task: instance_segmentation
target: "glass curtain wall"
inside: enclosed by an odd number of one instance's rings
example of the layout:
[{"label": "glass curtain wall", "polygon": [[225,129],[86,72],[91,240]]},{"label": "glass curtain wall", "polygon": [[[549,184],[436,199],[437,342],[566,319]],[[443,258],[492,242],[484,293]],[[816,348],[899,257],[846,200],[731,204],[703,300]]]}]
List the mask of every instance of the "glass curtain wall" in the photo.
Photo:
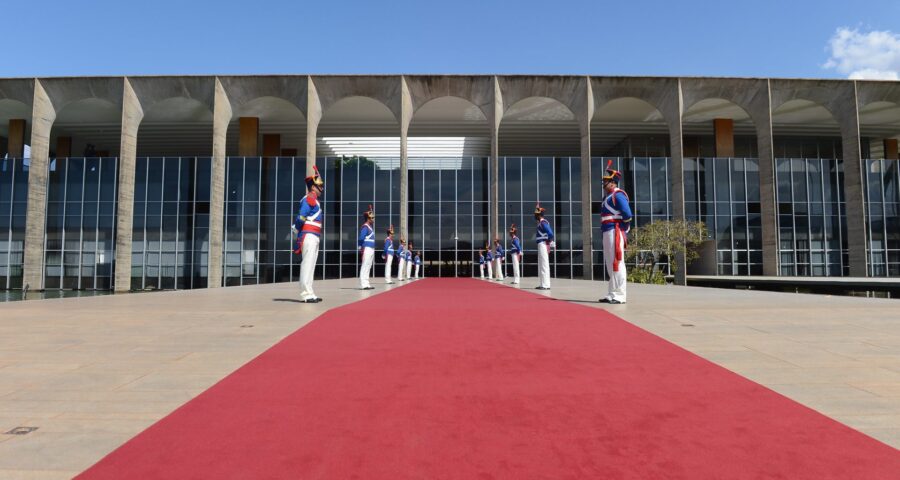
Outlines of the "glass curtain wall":
[{"label": "glass curtain wall", "polygon": [[[581,183],[580,157],[500,157],[499,162],[499,215],[501,240],[505,249],[509,250],[510,244],[508,232],[510,224],[514,223],[518,226],[520,240],[524,251],[521,267],[523,276],[537,276],[537,252],[534,240],[536,225],[533,214],[536,203],[540,202],[555,234],[556,249],[550,255],[551,276],[561,278],[581,278],[583,274]],[[511,262],[506,261],[504,275],[511,274]]]},{"label": "glass curtain wall", "polygon": [[869,276],[900,276],[900,160],[870,159],[864,162],[865,168],[864,176],[867,208],[867,234],[869,241]]},{"label": "glass curtain wall", "polygon": [[424,269],[421,273],[427,276],[465,277],[472,276],[476,269],[474,265],[477,260],[476,248],[483,248],[488,239],[489,185],[488,159],[483,157],[455,157],[451,158],[409,158],[409,235],[416,251],[421,251]]},{"label": "glass curtain wall", "polygon": [[716,244],[717,274],[722,275],[762,275],[762,236],[758,160],[754,158],[686,158],[684,164],[685,215],[687,219],[703,221]]},{"label": "glass curtain wall", "polygon": [[117,158],[58,158],[50,160],[48,182],[45,251],[45,271],[44,288],[51,289],[109,290],[112,286],[113,264],[115,253],[115,229],[117,205]]},{"label": "glass curtain wall", "polygon": [[782,276],[840,276],[849,274],[846,232],[845,206],[843,198],[843,168],[841,160],[816,158],[776,158],[776,199],[778,207],[779,251]]},{"label": "glass curtain wall", "polygon": [[210,186],[211,158],[179,157],[154,157],[136,159],[132,252],[131,288],[135,290],[148,289],[182,289],[207,287]]},{"label": "glass curtain wall", "polygon": [[25,222],[27,207],[28,173],[29,168],[21,158],[1,158],[0,163],[0,289],[17,289],[22,288],[22,270],[24,255]]}]

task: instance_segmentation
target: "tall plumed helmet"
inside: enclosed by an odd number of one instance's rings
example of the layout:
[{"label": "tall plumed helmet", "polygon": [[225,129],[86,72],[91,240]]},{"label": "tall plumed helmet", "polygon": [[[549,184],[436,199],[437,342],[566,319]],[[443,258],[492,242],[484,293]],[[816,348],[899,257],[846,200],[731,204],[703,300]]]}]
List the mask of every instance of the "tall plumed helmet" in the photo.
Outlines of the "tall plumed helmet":
[{"label": "tall plumed helmet", "polygon": [[543,207],[542,208],[538,202],[535,207],[534,214],[537,215],[542,215],[545,213],[545,209]]},{"label": "tall plumed helmet", "polygon": [[314,185],[320,188],[320,189],[324,190],[324,181],[322,180],[318,170],[315,165],[313,166],[314,174],[305,178],[307,189],[311,189]]},{"label": "tall plumed helmet", "polygon": [[613,160],[609,159],[606,168],[606,174],[602,178],[604,182],[612,181],[618,184],[620,181],[622,176],[621,172],[616,170],[612,168]]},{"label": "tall plumed helmet", "polygon": [[388,228],[387,230],[387,234],[389,235],[393,235],[394,233],[394,227],[392,223]]},{"label": "tall plumed helmet", "polygon": [[375,216],[373,207],[370,203],[368,207],[368,208],[363,214],[364,219],[366,220],[370,219],[374,220]]},{"label": "tall plumed helmet", "polygon": [[518,233],[517,232],[516,224],[512,223],[509,229],[509,233],[512,234]]}]

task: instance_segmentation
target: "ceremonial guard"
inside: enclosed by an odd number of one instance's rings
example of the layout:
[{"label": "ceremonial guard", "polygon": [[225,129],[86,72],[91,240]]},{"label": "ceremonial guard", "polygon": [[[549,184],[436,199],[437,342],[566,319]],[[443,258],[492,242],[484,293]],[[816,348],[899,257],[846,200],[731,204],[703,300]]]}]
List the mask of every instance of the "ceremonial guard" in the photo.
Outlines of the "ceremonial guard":
[{"label": "ceremonial guard", "polygon": [[513,272],[514,278],[512,284],[519,284],[520,276],[520,262],[522,254],[522,250],[520,241],[516,234],[517,234],[516,224],[512,224],[509,230],[509,232],[511,239],[511,247],[509,251],[512,259]]},{"label": "ceremonial guard", "polygon": [[545,209],[537,203],[534,213],[535,220],[537,220],[536,240],[538,253],[538,266],[539,286],[535,289],[544,290],[549,290],[551,287],[550,280],[549,257],[549,253],[552,248],[555,248],[554,233],[548,220],[544,218]]},{"label": "ceremonial guard", "polygon": [[319,245],[322,228],[323,212],[318,199],[324,191],[324,182],[320,177],[317,169],[314,165],[314,175],[306,177],[307,193],[300,202],[299,212],[291,228],[297,233],[297,248],[294,252],[302,255],[300,274],[301,298],[305,303],[316,303],[323,300],[316,296],[313,290],[313,278],[318,255]]},{"label": "ceremonial guard", "polygon": [[502,263],[505,256],[505,251],[502,245],[501,245],[499,237],[495,237],[495,250],[494,254],[495,270],[496,280],[501,282],[504,280],[503,269]]},{"label": "ceremonial guard", "polygon": [[361,263],[359,275],[359,288],[363,290],[375,289],[370,284],[369,279],[374,259],[375,236],[373,224],[374,224],[374,212],[371,204],[368,210],[363,214],[364,222],[361,226],[358,241],[358,245],[361,256]]},{"label": "ceremonial guard", "polygon": [[490,248],[489,244],[484,247],[485,255],[485,263],[487,267],[487,277],[489,280],[493,280],[493,255]]},{"label": "ceremonial guard", "polygon": [[402,281],[405,279],[404,276],[406,269],[406,254],[405,241],[401,237],[399,247],[396,251],[396,255],[398,260],[398,281]]},{"label": "ceremonial guard", "polygon": [[483,251],[479,251],[478,253],[479,257],[479,262],[478,260],[480,272],[480,278],[483,279],[485,278],[485,259]]},{"label": "ceremonial guard", "polygon": [[412,242],[409,242],[408,247],[406,251],[406,268],[405,277],[407,281],[412,279],[413,253],[413,246]]},{"label": "ceremonial guard", "polygon": [[633,216],[629,203],[628,195],[618,187],[621,177],[621,172],[612,169],[612,161],[608,161],[606,170],[607,174],[602,177],[604,190],[607,194],[601,205],[601,229],[604,259],[607,273],[609,277],[607,296],[598,301],[602,303],[621,304],[626,303],[626,269],[624,261],[624,253],[627,243],[627,236]]},{"label": "ceremonial guard", "polygon": [[421,253],[422,252],[418,251],[415,256],[414,259],[414,278],[417,279],[419,278],[419,273],[421,262]]},{"label": "ceremonial guard", "polygon": [[391,278],[391,269],[395,252],[393,245],[393,224],[387,230],[382,257],[385,262],[385,284],[394,284]]}]

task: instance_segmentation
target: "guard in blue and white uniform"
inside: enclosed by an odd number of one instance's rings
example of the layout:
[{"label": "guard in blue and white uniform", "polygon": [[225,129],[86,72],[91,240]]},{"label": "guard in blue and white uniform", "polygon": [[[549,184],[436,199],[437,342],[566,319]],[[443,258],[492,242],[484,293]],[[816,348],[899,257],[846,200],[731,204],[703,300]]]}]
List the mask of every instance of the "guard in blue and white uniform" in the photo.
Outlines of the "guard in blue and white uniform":
[{"label": "guard in blue and white uniform", "polygon": [[479,260],[480,278],[483,279],[485,278],[485,259],[483,251],[478,252],[479,256]]},{"label": "guard in blue and white uniform", "polygon": [[398,260],[398,281],[403,281],[406,269],[406,250],[405,241],[402,237],[400,240],[400,244],[396,251],[396,256]]},{"label": "guard in blue and white uniform", "polygon": [[412,279],[413,255],[413,246],[412,242],[410,242],[406,251],[406,268],[405,277],[408,281]]},{"label": "guard in blue and white uniform", "polygon": [[624,261],[624,253],[627,243],[627,237],[633,216],[629,203],[628,195],[618,187],[621,177],[621,172],[612,169],[612,160],[607,163],[607,174],[602,177],[604,189],[607,194],[601,205],[601,229],[604,261],[609,278],[607,295],[598,301],[602,303],[621,304],[626,303],[626,267]]},{"label": "guard in blue and white uniform", "polygon": [[393,233],[394,235],[393,224],[387,229],[382,257],[385,262],[385,284],[393,284],[391,274],[391,270],[395,252],[393,245]]},{"label": "guard in blue and white uniform", "polygon": [[489,244],[484,247],[485,255],[485,262],[487,269],[487,277],[489,280],[493,280],[493,255]]},{"label": "guard in blue and white uniform", "polygon": [[503,260],[505,256],[505,250],[501,244],[499,237],[495,237],[495,245],[494,256],[495,268],[494,266],[495,274],[495,279],[502,282],[504,280],[503,269]]},{"label": "guard in blue and white uniform", "polygon": [[514,279],[510,284],[519,284],[520,278],[520,263],[522,254],[522,250],[520,241],[516,234],[517,234],[517,229],[515,224],[512,224],[509,230],[509,232],[511,239],[511,248],[508,250],[512,260],[513,272]]},{"label": "guard in blue and white uniform", "polygon": [[361,256],[361,263],[359,277],[359,289],[364,290],[375,289],[370,284],[369,280],[374,260],[375,237],[374,228],[374,212],[371,204],[369,208],[363,215],[365,222],[361,225],[358,240],[358,245]]},{"label": "guard in blue and white uniform", "polygon": [[300,202],[299,212],[292,226],[292,230],[297,233],[297,247],[293,252],[302,255],[300,275],[301,299],[307,303],[316,303],[322,301],[321,297],[316,296],[313,290],[313,282],[315,267],[317,261],[320,238],[322,231],[323,212],[318,199],[324,191],[324,182],[320,177],[317,169],[314,165],[314,175],[306,177],[307,193]]},{"label": "guard in blue and white uniform", "polygon": [[537,203],[534,213],[535,220],[537,221],[537,229],[535,239],[537,244],[538,256],[538,266],[539,286],[535,289],[544,290],[548,290],[552,287],[550,283],[549,254],[551,249],[555,248],[554,232],[548,220],[544,218],[545,209],[541,207]]},{"label": "guard in blue and white uniform", "polygon": [[419,272],[421,264],[421,252],[419,251],[420,252],[416,252],[414,259],[414,278],[417,279],[419,278]]}]

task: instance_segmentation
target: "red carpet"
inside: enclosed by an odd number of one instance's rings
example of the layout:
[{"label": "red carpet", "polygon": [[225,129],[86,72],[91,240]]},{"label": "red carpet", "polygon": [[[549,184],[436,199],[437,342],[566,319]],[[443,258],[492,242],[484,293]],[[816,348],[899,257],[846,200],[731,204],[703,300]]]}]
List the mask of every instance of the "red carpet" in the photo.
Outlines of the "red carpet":
[{"label": "red carpet", "polygon": [[427,279],[326,313],[119,448],[78,478],[93,479],[209,478],[398,479],[406,478],[511,479],[717,478],[900,479],[900,452],[601,311],[471,279]]}]

